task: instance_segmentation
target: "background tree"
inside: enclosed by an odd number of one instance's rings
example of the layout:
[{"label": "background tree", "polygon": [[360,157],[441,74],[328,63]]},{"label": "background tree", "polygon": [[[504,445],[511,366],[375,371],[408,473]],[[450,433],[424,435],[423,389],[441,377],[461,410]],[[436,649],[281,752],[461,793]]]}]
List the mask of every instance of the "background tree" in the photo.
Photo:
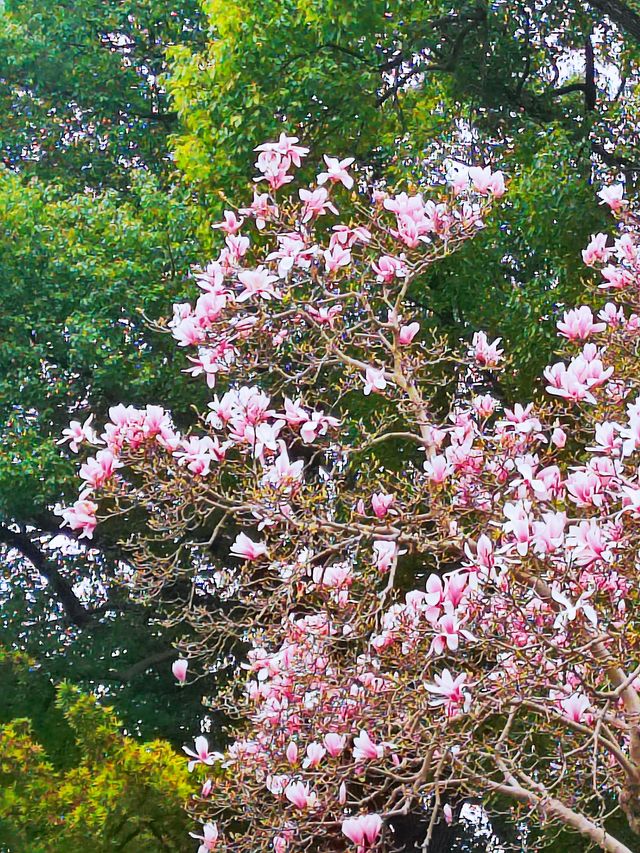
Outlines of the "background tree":
[{"label": "background tree", "polygon": [[[168,131],[173,121],[157,78],[163,69],[166,45],[178,39],[195,43],[200,35],[197,4],[140,3],[136,4],[7,2],[0,13],[0,145],[4,167],[0,172],[0,279],[0,440],[4,450],[0,464],[0,541],[3,581],[0,593],[5,644],[27,651],[50,677],[36,682],[48,703],[54,683],[67,676],[88,689],[102,688],[122,696],[120,711],[133,730],[143,730],[150,736],[177,731],[171,703],[177,693],[169,669],[176,632],[162,632],[155,611],[133,604],[121,582],[122,554],[116,527],[87,554],[68,540],[64,549],[48,548],[60,526],[53,512],[77,468],[56,442],[69,420],[94,407],[106,412],[116,399],[135,401],[172,393],[171,350],[148,329],[143,314],[156,317],[169,292],[178,296],[199,240],[188,194],[172,186]],[[189,718],[194,721],[200,705],[195,690]],[[4,672],[7,687],[20,693],[11,673]],[[176,411],[184,410],[188,401],[175,397]]]},{"label": "background tree", "polygon": [[96,850],[150,851],[155,852],[185,850],[187,825],[184,805],[189,795],[190,780],[184,761],[165,741],[141,741],[122,733],[122,725],[110,708],[99,704],[93,696],[84,695],[65,683],[58,688],[55,703],[46,714],[54,722],[59,747],[52,753],[42,745],[29,718],[18,718],[0,725],[0,781],[0,844],[14,852],[79,853],[89,845]]}]

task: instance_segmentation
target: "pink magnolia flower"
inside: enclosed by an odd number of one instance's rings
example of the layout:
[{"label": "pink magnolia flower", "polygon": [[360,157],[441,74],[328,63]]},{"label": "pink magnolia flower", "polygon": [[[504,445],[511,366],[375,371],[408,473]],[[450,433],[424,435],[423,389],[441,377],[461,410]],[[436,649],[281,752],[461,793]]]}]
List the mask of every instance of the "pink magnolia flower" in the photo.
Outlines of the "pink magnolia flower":
[{"label": "pink magnolia flower", "polygon": [[365,244],[370,243],[372,236],[370,230],[363,226],[357,226],[353,228],[342,224],[338,224],[333,227],[329,245],[332,249],[335,245],[339,245],[345,248],[351,248],[355,243],[359,242]]},{"label": "pink magnolia flower", "polygon": [[420,329],[420,323],[414,322],[410,324],[401,326],[398,335],[398,342],[400,346],[406,346],[410,345]]},{"label": "pink magnolia flower", "polygon": [[198,286],[207,292],[218,293],[222,293],[224,289],[223,287],[224,275],[221,264],[216,261],[212,261],[202,270],[196,269],[194,273]]},{"label": "pink magnolia flower", "polygon": [[180,441],[179,446],[173,453],[180,466],[184,466],[192,473],[199,476],[208,476],[212,462],[224,459],[229,443],[221,444],[217,438],[213,439],[209,436],[191,436]]},{"label": "pink magnolia flower", "polygon": [[187,747],[183,747],[183,751],[192,758],[187,765],[190,773],[198,763],[209,766],[213,765],[217,761],[221,760],[225,757],[221,753],[209,750],[207,738],[203,736],[197,736],[194,741],[195,751]]},{"label": "pink magnolia flower", "polygon": [[608,237],[607,234],[600,233],[596,235],[592,235],[591,240],[587,247],[582,252],[583,263],[588,266],[593,266],[597,263],[606,260],[609,255],[611,250],[606,247]]},{"label": "pink magnolia flower", "polygon": [[172,327],[172,335],[178,342],[178,346],[196,346],[202,344],[206,339],[206,330],[195,316],[188,316]]},{"label": "pink magnolia flower", "polygon": [[89,457],[86,461],[80,468],[80,476],[85,482],[86,486],[90,489],[99,489],[105,482],[111,478],[117,468],[122,467],[122,463],[118,460],[110,450],[105,449],[98,452],[95,457]]},{"label": "pink magnolia flower", "polygon": [[250,241],[247,236],[228,234],[225,240],[227,255],[227,261],[233,265],[237,264],[242,259],[249,249]]},{"label": "pink magnolia flower", "polygon": [[496,367],[502,359],[503,350],[498,347],[502,338],[498,338],[489,344],[486,334],[481,331],[474,334],[472,342],[472,355],[479,366],[487,367]]},{"label": "pink magnolia flower", "polygon": [[273,847],[274,853],[287,853],[289,847],[289,843],[286,837],[282,835],[276,835],[273,840]]},{"label": "pink magnolia flower", "polygon": [[624,187],[621,183],[608,186],[604,186],[597,195],[601,200],[600,204],[605,204],[609,206],[612,211],[619,211],[626,203],[623,199],[624,191]]},{"label": "pink magnolia flower", "polygon": [[201,349],[197,358],[189,356],[188,360],[192,362],[193,366],[184,370],[195,378],[201,375],[206,376],[207,386],[210,388],[215,388],[217,373],[226,371],[228,367],[226,360],[220,361],[218,355],[215,350],[207,349]]},{"label": "pink magnolia flower", "polygon": [[323,742],[328,754],[332,757],[336,757],[341,754],[345,747],[346,739],[344,735],[340,735],[336,733],[329,733],[324,736]]},{"label": "pink magnolia flower", "polygon": [[327,751],[320,743],[314,742],[307,746],[305,759],[304,757],[302,764],[303,769],[312,769],[318,767],[322,760],[325,756]]},{"label": "pink magnolia flower", "polygon": [[333,564],[328,566],[318,566],[314,567],[312,575],[314,583],[330,589],[338,589],[350,586],[353,581],[352,566],[347,562]]},{"label": "pink magnolia flower", "polygon": [[212,228],[222,230],[228,234],[235,234],[241,228],[244,221],[243,218],[238,218],[234,211],[224,210],[224,221],[213,225]]},{"label": "pink magnolia flower", "polygon": [[406,276],[406,267],[403,261],[392,256],[385,255],[380,257],[377,262],[372,262],[372,267],[377,276],[377,281],[381,283],[390,283],[395,278],[402,278]]},{"label": "pink magnolia flower", "polygon": [[533,523],[533,546],[536,553],[543,556],[554,553],[564,544],[564,534],[566,523],[566,514],[563,512],[548,512],[543,515],[542,521],[537,521]]},{"label": "pink magnolia flower", "polygon": [[383,369],[379,369],[371,366],[368,366],[365,371],[364,384],[363,392],[365,396],[371,395],[372,391],[379,392],[384,390],[387,385],[387,381],[385,377],[385,373]]},{"label": "pink magnolia flower", "polygon": [[453,474],[454,470],[453,466],[448,461],[446,456],[442,455],[433,455],[422,464],[428,479],[435,484],[443,484],[447,478]]},{"label": "pink magnolia flower", "polygon": [[287,747],[286,752],[286,757],[288,762],[293,765],[297,764],[298,758],[298,747],[294,741],[290,741]]},{"label": "pink magnolia flower", "polygon": [[62,444],[69,441],[69,448],[73,453],[77,453],[79,449],[79,445],[85,442],[95,444],[98,440],[97,435],[91,425],[94,415],[90,415],[82,424],[78,421],[74,420],[71,421],[68,428],[65,428],[62,432],[63,437],[55,443]]},{"label": "pink magnolia flower", "polygon": [[587,306],[581,306],[564,313],[564,320],[557,323],[557,327],[561,335],[572,341],[585,340],[592,334],[604,331],[606,328],[606,323],[595,323],[591,309]]},{"label": "pink magnolia flower", "polygon": [[383,573],[390,571],[399,553],[396,543],[388,540],[378,540],[373,543],[374,555],[374,560],[377,570]]},{"label": "pink magnolia flower", "polygon": [[247,270],[238,274],[238,278],[244,289],[237,297],[237,301],[241,302],[256,296],[267,300],[280,297],[280,293],[272,284],[278,280],[278,276],[268,273],[264,266],[260,266],[255,270]]},{"label": "pink magnolia flower", "polygon": [[331,416],[324,415],[323,413],[315,411],[300,427],[300,436],[305,444],[311,443],[319,436],[325,435],[329,429],[339,426],[339,420]]},{"label": "pink magnolia flower", "polygon": [[249,217],[254,217],[257,229],[262,231],[265,227],[267,222],[270,221],[278,215],[278,207],[272,204],[268,193],[260,193],[254,192],[254,196],[251,205],[247,208],[242,208],[239,212]]},{"label": "pink magnolia flower", "polygon": [[379,519],[385,518],[389,510],[393,505],[395,501],[395,495],[379,492],[381,493],[374,493],[371,498],[371,503],[374,514]]},{"label": "pink magnolia flower", "polygon": [[315,307],[311,306],[307,308],[307,312],[318,325],[327,325],[331,328],[334,328],[336,319],[342,312],[342,307],[339,305],[333,305],[331,306],[322,306],[317,309]]},{"label": "pink magnolia flower", "polygon": [[462,624],[454,612],[450,602],[446,602],[448,611],[439,618],[434,626],[436,635],[432,641],[430,651],[438,656],[443,653],[445,649],[454,652],[458,650],[461,635],[472,641],[474,638],[471,633],[462,628]]},{"label": "pink magnolia flower", "polygon": [[354,178],[347,172],[347,168],[355,162],[353,157],[346,158],[341,160],[324,155],[324,160],[327,166],[327,171],[319,174],[317,180],[318,185],[322,185],[327,181],[334,183],[342,183],[347,189],[351,189],[354,184]]},{"label": "pink magnolia flower", "polygon": [[300,198],[303,202],[302,221],[304,223],[308,222],[329,210],[336,214],[339,213],[334,205],[330,202],[327,190],[322,186],[314,190],[300,189],[299,194]]},{"label": "pink magnolia flower", "polygon": [[266,180],[270,188],[274,191],[285,185],[293,180],[293,175],[289,175],[288,171],[292,163],[292,157],[285,155],[276,150],[270,149],[261,151],[256,162],[256,168],[261,172],[261,176],[253,179],[257,182]]},{"label": "pink magnolia flower", "polygon": [[531,520],[529,513],[531,506],[530,502],[526,501],[518,501],[514,503],[505,503],[503,511],[507,521],[503,523],[503,530],[505,534],[511,534],[515,541],[517,553],[524,557],[528,551],[528,547],[532,537]]},{"label": "pink magnolia flower", "polygon": [[556,427],[553,431],[551,438],[552,443],[557,447],[561,449],[565,446],[567,438],[565,431],[562,428]]},{"label": "pink magnolia flower", "polygon": [[216,848],[219,838],[219,834],[216,823],[209,822],[203,825],[203,834],[199,835],[195,833],[189,833],[191,837],[202,841],[202,843],[199,847],[197,853],[208,853]]},{"label": "pink magnolia flower", "polygon": [[292,463],[289,458],[287,447],[283,441],[279,441],[280,453],[275,459],[272,467],[270,468],[265,476],[265,481],[272,484],[276,488],[290,487],[301,480],[304,466],[304,460],[300,460]]},{"label": "pink magnolia flower", "polygon": [[492,172],[490,166],[483,167],[470,167],[468,170],[468,175],[474,189],[481,195],[486,195],[490,194],[497,198],[499,198],[505,194],[506,190],[503,173],[500,171]]},{"label": "pink magnolia flower", "polygon": [[349,818],[343,820],[341,828],[344,835],[352,842],[357,845],[358,851],[364,851],[366,848],[374,845],[379,837],[382,829],[383,822],[380,814],[367,814]]},{"label": "pink magnolia flower", "polygon": [[385,747],[383,743],[378,744],[373,741],[366,730],[361,730],[358,735],[354,738],[353,745],[353,756],[356,761],[363,761],[378,760],[384,756]]},{"label": "pink magnolia flower", "polygon": [[601,270],[601,274],[605,281],[599,285],[599,289],[623,289],[633,284],[634,278],[632,273],[623,267],[608,265]]},{"label": "pink magnolia flower", "polygon": [[554,624],[555,629],[564,629],[567,624],[575,621],[579,614],[583,614],[584,618],[588,620],[596,628],[599,620],[594,608],[588,603],[591,593],[587,591],[583,592],[575,602],[571,602],[568,596],[563,593],[557,585],[552,588],[552,597],[554,601],[561,605],[562,608],[556,617]]},{"label": "pink magnolia flower", "polygon": [[582,722],[586,713],[591,706],[588,698],[583,693],[575,693],[570,696],[562,699],[559,703],[564,715],[570,720],[578,723]]},{"label": "pink magnolia flower", "polygon": [[336,272],[341,268],[347,266],[351,263],[351,254],[349,250],[338,245],[330,249],[323,252],[324,261],[325,261],[326,272],[329,274]]},{"label": "pink magnolia flower", "polygon": [[188,665],[188,661],[184,659],[178,659],[172,663],[172,673],[177,680],[180,684],[184,684],[186,681]]},{"label": "pink magnolia flower", "polygon": [[97,525],[96,513],[98,508],[97,504],[81,496],[71,507],[64,509],[56,508],[55,513],[63,518],[62,526],[67,525],[74,531],[81,530],[79,538],[85,538],[92,539],[94,530]]},{"label": "pink magnolia flower", "polygon": [[449,716],[454,716],[461,710],[468,710],[471,700],[469,694],[464,691],[467,676],[463,673],[454,678],[448,669],[443,669],[442,673],[434,675],[434,682],[425,684],[425,689],[437,697],[432,701],[432,705],[437,706],[443,705]]},{"label": "pink magnolia flower", "polygon": [[290,158],[292,163],[299,168],[301,165],[301,161],[309,152],[308,148],[298,145],[299,139],[294,136],[287,136],[285,132],[281,132],[279,139],[275,142],[266,142],[257,146],[254,150],[260,152],[274,152]]},{"label": "pink magnolia flower", "polygon": [[489,393],[484,395],[475,397],[472,402],[472,406],[475,412],[482,418],[488,418],[494,413],[497,403],[497,402]]},{"label": "pink magnolia flower", "polygon": [[234,555],[250,561],[259,559],[267,554],[267,547],[265,543],[252,541],[245,533],[239,533],[236,538],[231,548],[230,553]]},{"label": "pink magnolia flower", "polygon": [[298,809],[313,809],[317,803],[317,796],[314,791],[310,793],[309,784],[298,781],[291,781],[284,792],[286,798]]}]

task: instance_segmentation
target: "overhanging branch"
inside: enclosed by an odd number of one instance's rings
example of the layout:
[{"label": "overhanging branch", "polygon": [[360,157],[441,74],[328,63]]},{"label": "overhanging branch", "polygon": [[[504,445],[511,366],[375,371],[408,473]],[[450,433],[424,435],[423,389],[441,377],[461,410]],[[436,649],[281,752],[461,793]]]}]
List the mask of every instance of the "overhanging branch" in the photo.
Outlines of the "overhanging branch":
[{"label": "overhanging branch", "polygon": [[33,566],[40,575],[47,580],[51,590],[62,606],[69,622],[81,628],[91,620],[90,612],[85,608],[74,592],[72,586],[67,579],[62,576],[54,562],[45,555],[28,534],[16,531],[4,525],[0,525],[0,542],[20,552]]}]

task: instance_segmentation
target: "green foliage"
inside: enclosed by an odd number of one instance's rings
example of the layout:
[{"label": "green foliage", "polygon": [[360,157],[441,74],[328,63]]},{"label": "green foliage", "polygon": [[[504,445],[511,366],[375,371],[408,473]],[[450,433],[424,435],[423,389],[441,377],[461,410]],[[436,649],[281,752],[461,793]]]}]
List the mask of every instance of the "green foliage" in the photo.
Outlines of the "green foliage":
[{"label": "green foliage", "polygon": [[6,164],[24,173],[33,173],[81,191],[87,185],[128,187],[130,172],[143,167],[157,172],[167,172],[166,135],[175,117],[167,111],[165,95],[157,80],[165,66],[165,45],[178,42],[198,43],[200,13],[196,0],[172,3],[161,0],[137,0],[132,4],[82,0],[54,4],[39,0],[6,0],[0,14],[0,152]]},{"label": "green foliage", "polygon": [[13,853],[80,853],[89,847],[95,851],[124,850],[137,853],[188,849],[187,833],[189,822],[183,808],[191,790],[185,760],[164,741],[139,742],[121,733],[121,724],[110,708],[100,705],[93,696],[83,694],[66,683],[58,687],[54,713],[64,718],[66,729],[73,739],[71,744],[74,760],[63,769],[56,768],[41,745],[34,740],[32,725],[28,719],[16,719],[0,727],[0,845]]},{"label": "green foliage", "polygon": [[198,254],[189,205],[179,193],[161,191],[151,176],[137,175],[126,200],[113,191],[64,196],[57,188],[28,183],[6,171],[0,175],[0,275],[3,309],[0,319],[0,423],[5,447],[13,448],[0,464],[0,512],[5,516],[36,521],[44,506],[60,498],[61,484],[70,474],[70,468],[54,444],[78,402],[104,412],[111,405],[169,398],[179,411],[186,409],[187,383],[176,384],[175,348],[167,336],[150,333],[142,314],[156,318],[167,312],[172,301],[182,293],[189,264]]},{"label": "green foliage", "polygon": [[83,419],[89,410],[105,414],[109,406],[122,402],[142,405],[162,399],[172,405],[179,421],[193,401],[194,387],[179,378],[181,361],[168,335],[151,331],[146,317],[158,320],[183,293],[189,267],[204,251],[197,231],[199,218],[188,193],[171,183],[173,164],[167,148],[167,134],[174,120],[158,81],[168,43],[198,43],[200,14],[197,1],[120,4],[92,0],[51,5],[38,0],[7,0],[0,12],[0,155],[5,165],[0,168],[0,440],[0,622],[5,646],[28,653],[36,671],[26,684],[5,666],[0,667],[0,712],[4,720],[23,715],[41,719],[43,734],[53,700],[53,684],[66,678],[115,702],[130,731],[150,736],[169,734],[180,743],[201,712],[198,686],[178,692],[169,669],[178,632],[162,629],[157,606],[133,604],[117,576],[124,554],[120,541],[132,526],[108,525],[90,551],[71,547],[48,550],[48,541],[58,532],[60,521],[53,513],[54,503],[68,500],[76,490],[77,461],[55,443],[71,417]]}]

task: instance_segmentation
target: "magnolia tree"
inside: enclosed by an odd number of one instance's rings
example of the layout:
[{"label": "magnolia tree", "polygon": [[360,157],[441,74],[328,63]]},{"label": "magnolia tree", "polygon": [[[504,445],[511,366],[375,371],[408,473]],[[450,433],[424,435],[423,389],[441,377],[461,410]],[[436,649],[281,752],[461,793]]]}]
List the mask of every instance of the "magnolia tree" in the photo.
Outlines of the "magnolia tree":
[{"label": "magnolia tree", "polygon": [[[61,513],[71,528],[90,540],[98,520],[113,514],[146,513],[149,535],[130,544],[135,586],[147,597],[178,588],[177,577],[189,576],[189,588],[175,604],[201,637],[188,651],[213,665],[237,653],[237,671],[215,701],[232,720],[224,753],[213,752],[203,735],[189,751],[191,765],[210,775],[193,801],[202,851],[390,851],[398,848],[403,819],[423,826],[417,845],[426,850],[440,821],[455,822],[466,799],[509,810],[515,820],[574,832],[611,853],[632,851],[606,829],[616,812],[634,833],[640,833],[640,623],[634,612],[638,596],[640,400],[637,348],[640,321],[628,308],[638,302],[640,223],[615,185],[600,193],[621,224],[616,239],[597,234],[583,254],[586,265],[602,268],[601,307],[568,310],[557,326],[571,352],[546,370],[546,401],[504,407],[489,393],[504,362],[500,344],[477,332],[467,353],[456,354],[416,319],[411,296],[422,273],[475,235],[504,187],[502,175],[481,167],[462,169],[426,196],[376,192],[363,202],[352,191],[351,161],[329,158],[314,187],[291,191],[292,173],[308,152],[285,135],[257,149],[258,191],[249,206],[228,212],[219,227],[226,236],[219,258],[194,274],[201,293],[195,304],[176,304],[170,330],[188,357],[188,372],[209,384],[213,400],[191,433],[179,434],[164,408],[115,406],[100,438],[89,424],[72,423],[66,437],[74,451],[84,442],[102,447],[81,466],[81,498]],[[186,659],[173,665],[178,680],[187,678]],[[610,289],[628,306],[605,302]]]}]

